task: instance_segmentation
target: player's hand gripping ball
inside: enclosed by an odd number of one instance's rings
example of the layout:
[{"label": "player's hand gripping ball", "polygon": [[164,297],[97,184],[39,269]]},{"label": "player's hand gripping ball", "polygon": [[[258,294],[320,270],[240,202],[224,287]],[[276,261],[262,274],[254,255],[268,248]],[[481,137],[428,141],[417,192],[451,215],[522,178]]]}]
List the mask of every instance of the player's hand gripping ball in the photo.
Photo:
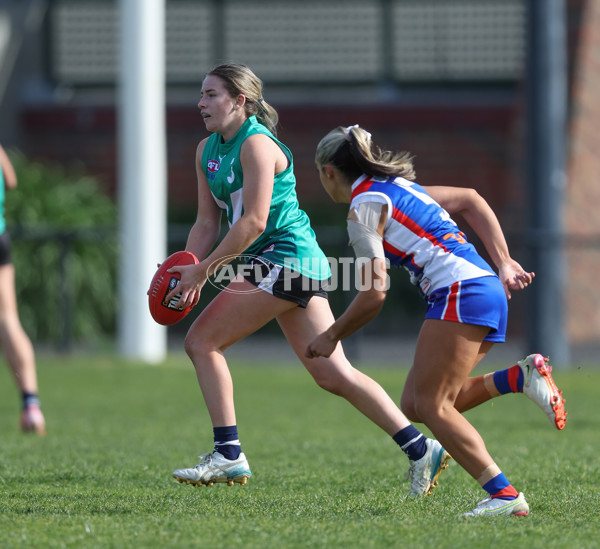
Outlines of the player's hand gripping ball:
[{"label": "player's hand gripping ball", "polygon": [[197,264],[200,263],[193,253],[186,251],[178,251],[169,256],[158,268],[153,278],[148,292],[150,313],[155,321],[162,325],[172,325],[182,320],[191,310],[192,306],[179,310],[179,302],[181,294],[178,294],[168,302],[164,302],[166,297],[179,283],[181,279],[180,272],[168,273],[167,270],[175,266],[184,265]]}]

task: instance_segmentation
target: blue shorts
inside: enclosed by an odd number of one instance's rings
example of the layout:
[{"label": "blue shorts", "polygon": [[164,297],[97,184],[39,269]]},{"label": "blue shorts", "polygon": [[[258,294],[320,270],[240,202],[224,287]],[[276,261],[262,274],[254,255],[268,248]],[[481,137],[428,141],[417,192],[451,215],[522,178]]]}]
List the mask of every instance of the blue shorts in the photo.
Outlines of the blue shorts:
[{"label": "blue shorts", "polygon": [[506,334],[508,306],[507,298],[503,287],[498,277],[494,276],[488,276],[454,283],[453,285],[435,290],[427,298],[427,319],[438,319],[468,324],[490,326],[490,331],[484,341],[497,342],[504,342]]}]

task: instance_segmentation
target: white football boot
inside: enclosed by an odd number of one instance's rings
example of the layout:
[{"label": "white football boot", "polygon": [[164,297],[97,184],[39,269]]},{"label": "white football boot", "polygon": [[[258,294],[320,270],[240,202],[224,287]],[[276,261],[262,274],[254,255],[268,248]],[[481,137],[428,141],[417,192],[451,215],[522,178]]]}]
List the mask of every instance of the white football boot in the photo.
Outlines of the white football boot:
[{"label": "white football boot", "polygon": [[539,354],[532,354],[517,363],[524,375],[523,393],[540,407],[545,413],[553,425],[560,430],[564,429],[566,422],[567,413],[564,406],[565,401],[562,397],[562,391],[559,391],[551,375],[552,367],[548,363],[548,359]]},{"label": "white football boot", "polygon": [[242,485],[246,484],[248,478],[252,476],[249,465],[244,453],[240,453],[238,459],[234,460],[228,460],[218,452],[216,452],[199,455],[200,463],[194,467],[190,468],[179,469],[173,472],[172,476],[181,483],[192,484],[198,486],[204,485],[211,486],[215,483],[226,483],[229,487],[236,483]]},{"label": "white football boot", "polygon": [[450,454],[445,450],[437,440],[433,439],[426,439],[427,452],[421,459],[414,461],[410,461],[410,465],[406,479],[411,479],[411,488],[409,495],[413,497],[425,496],[431,494],[433,490],[438,484],[437,480],[442,470],[448,468],[448,462],[451,458]]},{"label": "white football boot", "polygon": [[509,500],[498,498],[487,498],[478,503],[477,507],[471,511],[464,513],[463,517],[484,516],[488,517],[493,516],[509,515],[518,516],[527,516],[529,512],[529,507],[522,492],[513,500]]}]

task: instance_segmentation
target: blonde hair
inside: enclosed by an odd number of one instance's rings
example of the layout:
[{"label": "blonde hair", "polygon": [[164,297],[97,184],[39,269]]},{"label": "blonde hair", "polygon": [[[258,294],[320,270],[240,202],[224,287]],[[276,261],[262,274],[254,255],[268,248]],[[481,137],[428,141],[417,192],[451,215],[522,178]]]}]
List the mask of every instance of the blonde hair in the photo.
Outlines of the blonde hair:
[{"label": "blonde hair", "polygon": [[379,177],[400,177],[412,180],[416,178],[411,155],[407,152],[396,152],[384,150],[373,144],[370,133],[357,125],[346,128],[341,126],[329,132],[317,145],[315,160],[319,166],[330,164],[337,168],[352,181],[364,174]]},{"label": "blonde hair", "polygon": [[248,116],[256,115],[258,121],[265,126],[276,136],[276,130],[278,122],[278,112],[262,98],[263,83],[254,73],[250,68],[243,64],[229,63],[225,63],[216,66],[206,74],[216,76],[223,80],[225,88],[232,97],[242,94],[246,97],[245,110]]}]

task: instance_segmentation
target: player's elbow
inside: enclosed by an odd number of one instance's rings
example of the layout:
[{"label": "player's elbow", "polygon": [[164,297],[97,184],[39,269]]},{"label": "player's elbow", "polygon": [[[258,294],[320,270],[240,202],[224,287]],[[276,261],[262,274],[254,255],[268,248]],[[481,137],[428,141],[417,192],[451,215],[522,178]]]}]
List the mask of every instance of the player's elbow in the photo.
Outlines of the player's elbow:
[{"label": "player's elbow", "polygon": [[480,195],[476,189],[470,188],[466,188],[468,189],[464,189],[465,196],[464,205],[464,209],[468,210],[474,208],[478,208],[481,204],[485,202],[484,198]]},{"label": "player's elbow", "polygon": [[190,232],[194,232],[199,235],[209,240],[213,245],[217,240],[220,233],[220,225],[210,220],[199,218],[197,218]]},{"label": "player's elbow", "polygon": [[260,234],[262,234],[266,229],[267,224],[267,220],[265,219],[261,219],[255,221],[254,226],[255,230]]},{"label": "player's elbow", "polygon": [[360,288],[361,297],[365,307],[368,311],[369,316],[376,316],[382,308],[387,296],[387,291],[385,287],[379,288],[377,279],[370,287],[366,287]]},{"label": "player's elbow", "polygon": [[371,299],[372,299],[373,306],[376,311],[379,312],[383,306],[387,296],[387,289],[380,289],[374,288],[372,291],[373,295]]},{"label": "player's elbow", "polygon": [[259,236],[265,231],[267,224],[267,219],[257,216],[251,215],[249,216],[244,216],[244,220],[246,224],[248,232],[257,238]]}]

